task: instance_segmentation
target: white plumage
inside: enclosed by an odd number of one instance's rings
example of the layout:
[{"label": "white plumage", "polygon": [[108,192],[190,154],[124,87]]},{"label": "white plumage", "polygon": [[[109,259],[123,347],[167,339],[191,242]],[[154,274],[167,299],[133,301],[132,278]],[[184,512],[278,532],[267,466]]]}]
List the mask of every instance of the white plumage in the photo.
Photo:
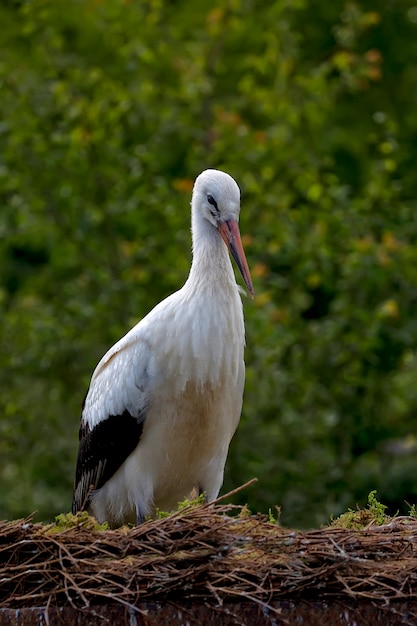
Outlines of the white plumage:
[{"label": "white plumage", "polygon": [[228,252],[228,247],[241,272],[249,292],[253,297],[253,288],[239,233],[240,191],[233,178],[221,171],[207,169],[196,179],[192,200],[193,261],[188,279],[182,288],[159,304],[106,353],[94,371],[83,409],[73,505],[73,513],[87,507],[100,522],[107,521],[113,526],[130,521],[140,522],[157,508],[170,511],[195,488],[205,493],[208,501],[215,499],[220,489],[229,445],[240,418],[244,381],[244,323],[241,299]]}]

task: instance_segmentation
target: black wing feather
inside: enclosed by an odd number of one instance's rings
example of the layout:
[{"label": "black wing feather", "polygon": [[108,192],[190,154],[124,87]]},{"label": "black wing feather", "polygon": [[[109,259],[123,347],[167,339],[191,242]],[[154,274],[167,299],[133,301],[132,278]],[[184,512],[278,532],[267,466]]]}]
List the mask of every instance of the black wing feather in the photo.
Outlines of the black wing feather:
[{"label": "black wing feather", "polygon": [[79,446],[72,509],[74,514],[89,507],[90,503],[90,495],[92,491],[101,488],[114,474],[139,443],[143,432],[145,411],[136,417],[132,416],[126,409],[121,415],[115,416],[111,415],[91,429],[88,425],[81,423],[79,434]]}]

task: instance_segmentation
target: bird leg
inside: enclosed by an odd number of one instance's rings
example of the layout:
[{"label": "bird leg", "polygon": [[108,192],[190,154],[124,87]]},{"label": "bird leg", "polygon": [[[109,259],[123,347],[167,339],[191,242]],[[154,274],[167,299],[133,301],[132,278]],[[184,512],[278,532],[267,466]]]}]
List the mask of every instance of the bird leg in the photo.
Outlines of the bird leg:
[{"label": "bird leg", "polygon": [[145,519],[145,517],[141,512],[137,506],[136,513],[136,525],[138,526],[144,523]]}]

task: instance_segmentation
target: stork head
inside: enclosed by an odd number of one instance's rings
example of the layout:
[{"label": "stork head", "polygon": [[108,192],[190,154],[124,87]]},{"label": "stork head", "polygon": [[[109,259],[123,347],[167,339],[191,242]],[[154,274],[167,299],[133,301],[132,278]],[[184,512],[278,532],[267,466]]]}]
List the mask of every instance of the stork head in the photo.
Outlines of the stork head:
[{"label": "stork head", "polygon": [[240,210],[240,190],[235,180],[228,174],[219,170],[207,169],[200,174],[196,179],[193,191],[192,203],[193,211],[198,211],[201,217],[216,229],[228,248],[241,273],[248,291],[253,299],[254,291],[250,274],[241,240],[238,223]]}]

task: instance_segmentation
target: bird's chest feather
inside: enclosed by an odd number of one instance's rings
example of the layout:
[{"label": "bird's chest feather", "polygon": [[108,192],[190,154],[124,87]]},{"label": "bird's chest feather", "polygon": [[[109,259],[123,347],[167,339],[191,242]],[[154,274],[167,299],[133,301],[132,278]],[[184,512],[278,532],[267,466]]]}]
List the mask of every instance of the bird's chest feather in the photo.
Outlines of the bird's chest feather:
[{"label": "bird's chest feather", "polygon": [[203,303],[194,295],[192,307],[178,305],[166,311],[167,317],[160,320],[161,332],[158,336],[159,345],[152,351],[158,361],[153,364],[156,379],[164,381],[164,385],[170,387],[171,394],[177,395],[185,391],[187,385],[200,391],[211,386],[217,387],[221,384],[234,386],[239,377],[243,360],[244,344],[244,327],[242,307],[239,295],[234,293],[229,299],[218,300],[213,293],[213,299],[205,298]]},{"label": "bird's chest feather", "polygon": [[157,450],[161,461],[157,465],[161,467],[170,467],[172,472],[183,471],[188,473],[192,467],[206,464],[217,455],[223,456],[237,426],[241,409],[242,389],[232,389],[228,392],[224,385],[208,385],[202,389],[189,382],[183,391],[174,396],[169,396],[162,391],[155,397],[144,426],[143,441],[147,442],[149,449]]}]

